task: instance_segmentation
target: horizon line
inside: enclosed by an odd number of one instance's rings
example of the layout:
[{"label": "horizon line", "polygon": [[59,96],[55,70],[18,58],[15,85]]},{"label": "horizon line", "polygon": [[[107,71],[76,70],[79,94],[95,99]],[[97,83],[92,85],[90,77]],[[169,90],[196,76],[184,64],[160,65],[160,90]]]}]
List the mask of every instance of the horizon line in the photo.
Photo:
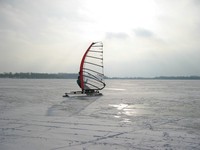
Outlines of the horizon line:
[{"label": "horizon line", "polygon": [[[46,73],[42,72],[44,73],[38,72],[14,72],[16,73],[10,72],[3,72],[5,73],[0,73],[0,78],[6,78],[6,77],[10,78],[25,78],[24,75],[26,75],[26,77],[31,77],[31,75],[47,75],[46,78],[57,78],[55,77],[63,78],[67,78],[67,75],[72,75],[74,75],[69,77],[74,78],[76,77],[74,76],[78,76],[78,73],[61,73],[63,72],[55,73]],[[113,75],[113,77],[105,76],[105,79],[200,79],[200,75],[160,75],[162,76],[146,77],[139,76],[135,77],[131,76],[127,77],[127,76],[122,77],[118,76],[114,77]],[[48,75],[54,75],[54,77],[48,77]],[[23,75],[23,77],[22,76],[20,77],[20,75]],[[66,76],[64,76],[62,75],[66,75]],[[44,76],[43,78],[45,78]],[[59,76],[56,76],[57,75]]]}]

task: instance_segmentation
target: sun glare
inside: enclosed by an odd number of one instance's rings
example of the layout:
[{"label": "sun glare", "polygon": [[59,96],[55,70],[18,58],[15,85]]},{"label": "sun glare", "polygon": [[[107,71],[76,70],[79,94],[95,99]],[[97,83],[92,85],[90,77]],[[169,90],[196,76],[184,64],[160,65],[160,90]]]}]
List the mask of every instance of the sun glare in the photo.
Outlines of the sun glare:
[{"label": "sun glare", "polygon": [[154,26],[154,19],[156,14],[155,3],[153,0],[117,0],[119,1],[113,0],[103,0],[98,3],[95,1],[91,0],[87,0],[85,4],[85,8],[87,16],[92,20],[94,24],[94,28],[99,28],[97,29],[106,32],[127,32],[133,29],[134,28],[153,28]]}]

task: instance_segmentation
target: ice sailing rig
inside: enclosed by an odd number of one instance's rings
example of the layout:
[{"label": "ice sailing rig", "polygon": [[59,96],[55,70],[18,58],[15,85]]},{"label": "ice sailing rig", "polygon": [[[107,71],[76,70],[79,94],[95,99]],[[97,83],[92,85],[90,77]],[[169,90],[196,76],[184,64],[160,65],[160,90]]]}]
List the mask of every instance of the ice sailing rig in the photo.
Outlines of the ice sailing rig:
[{"label": "ice sailing rig", "polygon": [[103,56],[103,43],[101,42],[93,42],[88,48],[84,54],[81,61],[80,66],[79,75],[77,81],[77,83],[81,89],[81,91],[73,91],[65,94],[63,97],[80,96],[99,96],[103,94],[99,92],[99,91],[103,89],[106,85],[104,79],[104,75]]}]

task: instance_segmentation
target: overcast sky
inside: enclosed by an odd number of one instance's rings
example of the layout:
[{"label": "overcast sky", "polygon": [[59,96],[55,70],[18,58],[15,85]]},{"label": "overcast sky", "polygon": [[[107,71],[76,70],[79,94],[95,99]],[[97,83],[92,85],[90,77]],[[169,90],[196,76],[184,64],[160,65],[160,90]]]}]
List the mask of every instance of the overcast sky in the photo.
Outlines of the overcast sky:
[{"label": "overcast sky", "polygon": [[146,77],[159,76],[200,75],[200,0],[32,0],[0,0],[0,73],[7,72],[41,72],[56,73],[60,72],[75,73],[79,72],[79,65],[83,54],[92,41],[102,41],[104,44],[104,63],[106,76],[141,77]]}]

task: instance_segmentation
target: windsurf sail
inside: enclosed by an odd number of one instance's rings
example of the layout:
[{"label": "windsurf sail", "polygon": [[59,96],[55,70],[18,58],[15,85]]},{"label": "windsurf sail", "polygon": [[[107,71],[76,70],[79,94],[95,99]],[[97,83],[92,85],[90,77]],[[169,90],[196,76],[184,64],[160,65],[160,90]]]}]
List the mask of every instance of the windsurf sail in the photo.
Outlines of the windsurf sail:
[{"label": "windsurf sail", "polygon": [[103,56],[103,43],[101,42],[93,42],[95,43],[91,43],[91,44],[86,51],[82,58],[82,60],[80,66],[80,73],[79,71],[80,79],[80,86],[82,90],[102,90],[105,86],[106,85],[104,81],[104,75]]}]

